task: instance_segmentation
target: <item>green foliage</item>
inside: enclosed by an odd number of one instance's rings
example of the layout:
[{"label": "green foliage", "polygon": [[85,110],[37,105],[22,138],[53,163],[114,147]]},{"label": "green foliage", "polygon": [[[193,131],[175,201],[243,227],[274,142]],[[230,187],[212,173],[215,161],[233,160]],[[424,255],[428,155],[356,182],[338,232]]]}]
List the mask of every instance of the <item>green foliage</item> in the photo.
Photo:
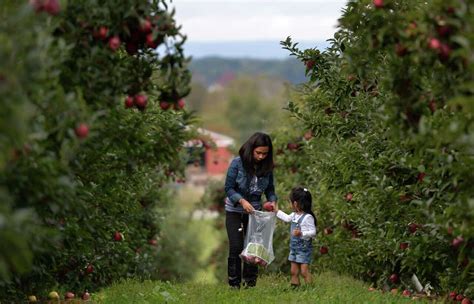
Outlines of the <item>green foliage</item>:
[{"label": "green foliage", "polygon": [[[410,277],[415,273],[423,284],[429,283],[439,292],[456,291],[472,297],[474,290],[473,258],[474,216],[472,203],[473,151],[472,73],[473,69],[472,54],[472,14],[474,7],[466,2],[444,1],[413,2],[401,1],[384,1],[383,8],[377,8],[369,1],[349,1],[340,21],[340,27],[328,49],[322,53],[314,49],[300,50],[289,38],[281,44],[306,64],[310,81],[304,87],[300,98],[289,103],[288,109],[294,121],[275,133],[274,147],[279,153],[276,159],[278,193],[285,193],[296,184],[306,185],[313,193],[319,231],[315,246],[316,265],[344,272],[387,288],[400,286],[411,287]],[[289,236],[279,229],[274,236],[277,243]],[[318,248],[323,245],[329,248],[329,254],[320,254]],[[387,279],[396,273],[401,281],[393,282]],[[323,228],[332,228],[333,234],[326,234]]]},{"label": "green foliage", "polygon": [[[3,20],[0,33],[0,91],[2,98],[0,117],[0,197],[2,201],[0,212],[0,242],[4,248],[0,254],[0,299],[13,302],[29,294],[38,294],[56,288],[81,294],[86,290],[93,290],[124,277],[160,277],[160,273],[168,270],[168,276],[175,276],[177,260],[157,265],[162,229],[158,224],[169,212],[171,195],[164,186],[181,175],[185,164],[183,145],[192,135],[186,128],[194,121],[193,115],[181,110],[177,101],[189,93],[189,74],[182,52],[183,37],[164,1],[149,1],[133,0],[100,4],[85,0],[81,1],[60,2],[58,12],[36,0],[29,3],[9,1],[2,5],[0,16]],[[174,106],[174,110],[164,111],[157,102],[165,100]],[[126,95],[133,99],[133,107],[123,108]],[[138,95],[148,97],[145,103],[138,103]],[[147,19],[151,29],[140,29]],[[107,31],[100,33],[100,27],[106,27]],[[115,37],[121,40],[114,44]]]},{"label": "green foliage", "polygon": [[282,108],[289,93],[286,86],[281,80],[264,76],[258,76],[242,75],[230,81],[223,87],[211,88],[207,91],[197,83],[193,83],[193,92],[188,99],[191,108],[195,109],[202,118],[202,123],[204,127],[234,137],[238,142],[243,143],[252,134],[257,130],[269,130],[277,126],[282,118]]}]

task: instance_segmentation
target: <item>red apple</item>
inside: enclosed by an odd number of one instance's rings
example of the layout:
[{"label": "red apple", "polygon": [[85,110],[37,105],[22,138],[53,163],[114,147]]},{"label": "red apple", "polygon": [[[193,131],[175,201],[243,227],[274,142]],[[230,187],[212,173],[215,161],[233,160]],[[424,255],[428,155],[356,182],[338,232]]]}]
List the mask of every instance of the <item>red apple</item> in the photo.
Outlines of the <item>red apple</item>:
[{"label": "red apple", "polygon": [[154,39],[153,34],[154,33],[150,33],[146,35],[146,43],[149,47],[154,49],[158,46],[159,42],[158,39]]},{"label": "red apple", "polygon": [[415,223],[411,223],[408,225],[409,227],[410,234],[411,232],[412,234],[416,232],[418,229],[419,227],[420,229],[420,225]]},{"label": "red apple", "polygon": [[109,39],[108,44],[109,48],[113,51],[116,51],[120,46],[121,42],[120,38],[116,35]]},{"label": "red apple", "polygon": [[315,61],[311,59],[310,59],[306,61],[305,60],[305,65],[307,70],[309,70],[313,69],[313,68],[315,65]]},{"label": "red apple", "polygon": [[160,104],[160,108],[163,110],[168,110],[170,107],[170,103],[169,103],[165,101],[161,101]]},{"label": "red apple", "polygon": [[464,241],[463,237],[461,236],[460,236],[456,237],[456,238],[452,240],[452,247],[456,249],[460,247]]},{"label": "red apple", "polygon": [[86,272],[87,274],[91,274],[94,270],[94,268],[92,264],[88,264],[86,268]]},{"label": "red apple", "polygon": [[90,293],[86,291],[87,292],[84,292],[81,298],[86,301],[90,299]]},{"label": "red apple", "polygon": [[157,240],[155,239],[150,239],[148,242],[150,245],[155,246],[157,245]]},{"label": "red apple", "polygon": [[403,250],[405,250],[409,247],[409,243],[405,242],[403,242],[399,244],[399,248]]},{"label": "red apple", "polygon": [[417,179],[419,182],[423,182],[424,178],[425,178],[426,174],[425,172],[421,172],[417,175]]},{"label": "red apple", "polygon": [[437,107],[436,105],[436,101],[433,99],[432,98],[429,102],[428,106],[430,109],[433,114],[435,112]]},{"label": "red apple", "polygon": [[184,108],[186,103],[185,104],[185,100],[186,99],[182,98],[180,99],[179,99],[177,103],[177,107],[180,109],[183,109]]},{"label": "red apple", "polygon": [[347,201],[351,201],[353,198],[353,194],[350,192],[345,195],[345,200]]},{"label": "red apple", "polygon": [[140,25],[140,31],[144,33],[148,33],[151,32],[152,28],[152,24],[148,18],[144,20],[143,20]]},{"label": "red apple", "polygon": [[114,234],[114,240],[117,241],[122,241],[123,239],[123,234],[118,231],[117,230]]},{"label": "red apple", "polygon": [[430,38],[430,39],[428,44],[429,48],[436,50],[440,49],[441,46],[441,42],[436,38]]},{"label": "red apple", "polygon": [[406,55],[408,51],[408,49],[403,45],[399,43],[398,42],[395,46],[395,51],[397,55],[397,56],[402,57]]},{"label": "red apple", "polygon": [[446,25],[442,25],[437,28],[437,31],[439,35],[445,37],[450,35],[452,30],[450,26]]},{"label": "red apple", "polygon": [[445,60],[449,59],[449,58],[451,54],[451,49],[449,45],[442,43],[439,50],[439,56],[441,60]]},{"label": "red apple", "polygon": [[455,300],[457,295],[458,294],[454,291],[451,291],[449,294],[449,298],[453,300]]},{"label": "red apple", "polygon": [[328,252],[328,247],[324,246],[321,246],[320,249],[320,253],[323,254],[327,254]]},{"label": "red apple", "polygon": [[325,228],[324,229],[324,233],[325,235],[329,235],[333,233],[333,230],[329,227]]},{"label": "red apple", "polygon": [[392,274],[389,278],[390,281],[395,284],[399,282],[399,278],[397,274],[393,273],[395,274]]},{"label": "red apple", "polygon": [[109,30],[107,27],[103,26],[102,26],[100,27],[99,28],[99,29],[97,33],[97,37],[102,40],[105,40],[107,37]]},{"label": "red apple", "polygon": [[464,298],[461,302],[461,304],[472,304],[472,301],[468,298]]},{"label": "red apple", "polygon": [[274,207],[272,203],[271,202],[267,202],[263,204],[263,208],[267,211],[273,211],[274,209]]},{"label": "red apple", "polygon": [[464,296],[460,294],[459,293],[456,297],[456,301],[461,302],[464,298]]},{"label": "red apple", "polygon": [[376,291],[376,288],[372,287],[369,287],[368,290],[369,291],[371,292]]},{"label": "red apple", "polygon": [[88,125],[84,123],[80,123],[75,129],[74,131],[77,137],[81,139],[85,138],[88,136],[89,130]]},{"label": "red apple", "polygon": [[140,109],[144,109],[146,107],[147,103],[147,97],[146,95],[138,94],[137,96],[136,94],[134,101],[136,106]]},{"label": "red apple", "polygon": [[384,4],[383,0],[373,0],[373,5],[377,8],[383,8]]},{"label": "red apple", "polygon": [[402,295],[406,297],[410,297],[411,296],[411,292],[409,290],[405,289],[402,293]]},{"label": "red apple", "polygon": [[131,96],[127,96],[125,100],[125,108],[132,108],[134,105],[134,98]]},{"label": "red apple", "polygon": [[65,295],[65,299],[73,299],[75,296],[75,294],[71,292],[66,292]]},{"label": "red apple", "polygon": [[287,149],[291,150],[292,151],[297,150],[299,146],[298,145],[297,143],[288,143],[287,145]]},{"label": "red apple", "polygon": [[43,2],[43,7],[44,11],[45,11],[51,15],[58,15],[60,11],[60,5],[58,0],[47,0]]}]

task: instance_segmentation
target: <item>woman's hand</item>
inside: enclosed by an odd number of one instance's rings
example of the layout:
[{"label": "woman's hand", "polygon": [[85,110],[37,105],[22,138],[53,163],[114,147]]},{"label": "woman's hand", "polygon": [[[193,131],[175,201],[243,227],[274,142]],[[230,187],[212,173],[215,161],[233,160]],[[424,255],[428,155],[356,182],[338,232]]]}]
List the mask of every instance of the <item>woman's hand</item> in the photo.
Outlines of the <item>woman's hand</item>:
[{"label": "woman's hand", "polygon": [[254,208],[247,200],[243,199],[241,199],[240,202],[245,212],[249,213],[250,214],[254,212]]},{"label": "woman's hand", "polygon": [[272,204],[273,208],[273,212],[277,213],[279,209],[278,210],[278,206],[277,202],[269,202]]}]

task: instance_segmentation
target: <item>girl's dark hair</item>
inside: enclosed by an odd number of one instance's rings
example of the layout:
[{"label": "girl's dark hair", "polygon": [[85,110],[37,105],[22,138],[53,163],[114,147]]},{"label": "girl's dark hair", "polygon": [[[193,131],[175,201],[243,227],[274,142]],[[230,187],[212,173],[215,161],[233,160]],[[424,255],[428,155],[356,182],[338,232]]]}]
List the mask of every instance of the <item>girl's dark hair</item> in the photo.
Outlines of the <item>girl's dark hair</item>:
[{"label": "girl's dark hair", "polygon": [[317,219],[312,210],[312,196],[308,189],[301,187],[296,187],[291,190],[290,197],[289,197],[292,203],[296,201],[299,205],[299,206],[304,212],[309,214],[313,217],[315,222],[315,226],[317,226]]},{"label": "girl's dark hair", "polygon": [[[247,173],[252,176],[255,175],[260,177],[268,173],[272,172],[274,167],[273,158],[273,151],[272,142],[270,136],[264,133],[260,132],[256,132],[240,147],[239,154],[244,168]],[[267,146],[269,149],[267,157],[257,164],[254,160],[253,153],[254,149],[263,146]]]}]

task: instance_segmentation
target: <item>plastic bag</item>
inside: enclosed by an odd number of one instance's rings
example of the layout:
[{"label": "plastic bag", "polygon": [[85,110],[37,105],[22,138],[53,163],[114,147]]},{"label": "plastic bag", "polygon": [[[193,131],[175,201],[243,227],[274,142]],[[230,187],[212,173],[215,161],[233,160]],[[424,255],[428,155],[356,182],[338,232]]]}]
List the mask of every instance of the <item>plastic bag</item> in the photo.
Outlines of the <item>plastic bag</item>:
[{"label": "plastic bag", "polygon": [[270,264],[274,259],[273,247],[272,244],[276,221],[276,217],[275,213],[271,212],[253,211],[255,212],[249,215],[249,221],[244,243],[244,249],[240,255],[240,256],[246,263],[253,264],[257,264],[264,267]]}]

